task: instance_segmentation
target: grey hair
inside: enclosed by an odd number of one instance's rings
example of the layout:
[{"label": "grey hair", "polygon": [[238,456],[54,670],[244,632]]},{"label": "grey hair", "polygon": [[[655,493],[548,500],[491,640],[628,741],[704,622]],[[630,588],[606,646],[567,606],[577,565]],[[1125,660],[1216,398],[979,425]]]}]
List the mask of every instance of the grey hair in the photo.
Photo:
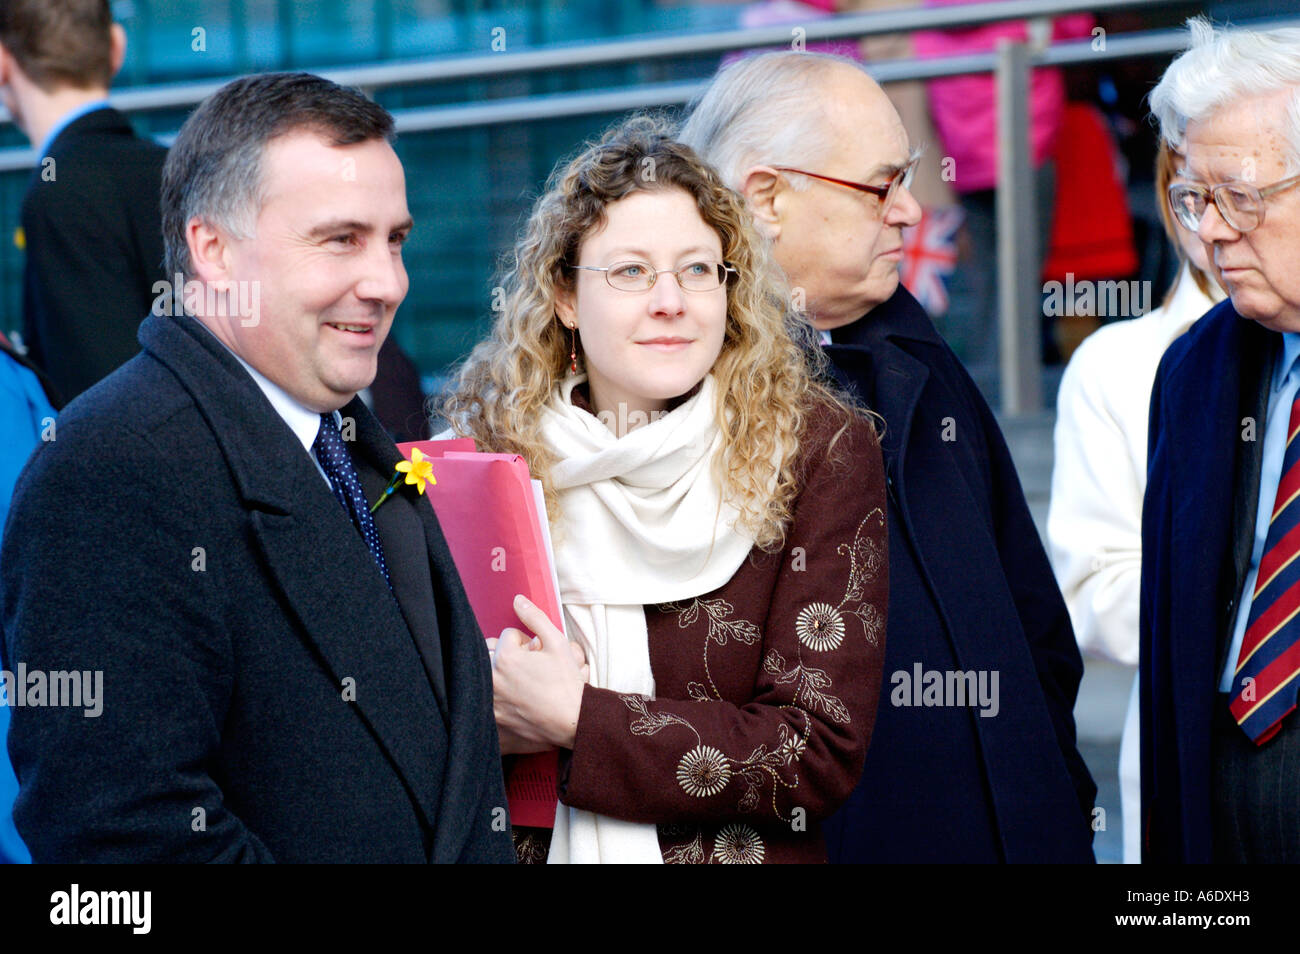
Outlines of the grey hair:
[{"label": "grey hair", "polygon": [[1172,62],[1149,97],[1152,114],[1159,123],[1162,137],[1176,150],[1183,151],[1187,124],[1207,120],[1217,111],[1239,100],[1289,89],[1292,93],[1286,107],[1286,130],[1282,130],[1288,145],[1287,176],[1300,171],[1300,29],[1292,28],[1258,31],[1243,28],[1217,29],[1207,18],[1197,17],[1186,22],[1190,35],[1189,47]]},{"label": "grey hair", "polygon": [[395,136],[392,115],[355,89],[343,87],[316,75],[302,72],[261,74],[233,80],[206,99],[182,126],[165,162],[162,178],[161,207],[166,273],[193,277],[186,235],[187,223],[196,218],[219,226],[237,238],[251,238],[261,204],[262,157],[267,141],[303,129],[314,131],[336,147],[378,139],[391,142]]},{"label": "grey hair", "polygon": [[[724,181],[734,190],[742,188],[741,176],[755,164],[802,166],[821,162],[830,151],[819,83],[834,70],[845,66],[867,73],[860,63],[842,56],[811,52],[776,51],[747,57],[723,67],[695,104],[677,136],[719,171]],[[790,184],[797,189],[808,188],[807,178],[792,175]]]}]

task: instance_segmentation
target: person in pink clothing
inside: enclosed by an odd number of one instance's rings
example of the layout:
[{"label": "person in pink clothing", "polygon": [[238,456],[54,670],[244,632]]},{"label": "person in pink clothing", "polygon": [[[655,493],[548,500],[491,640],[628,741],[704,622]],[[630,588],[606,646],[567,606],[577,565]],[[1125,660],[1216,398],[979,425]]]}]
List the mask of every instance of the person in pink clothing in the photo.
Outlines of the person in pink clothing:
[{"label": "person in pink clothing", "polygon": [[[928,97],[933,120],[947,154],[956,160],[954,186],[960,194],[993,189],[997,183],[998,148],[995,81],[991,72],[932,79],[928,84]],[[1024,42],[1031,40],[1029,23],[1023,21],[1007,21],[958,30],[916,32],[912,38],[917,57],[951,57],[995,50],[1000,39]],[[1031,71],[1030,101],[1032,158],[1036,169],[1050,158],[1061,127],[1065,95],[1064,77],[1058,68],[1037,68]],[[1056,41],[1089,35],[1094,20],[1089,14],[1076,14],[1055,19],[1050,37]],[[978,0],[927,0],[926,7],[965,5]]]},{"label": "person in pink clothing", "polygon": [[[954,348],[971,367],[991,369],[997,362],[997,318],[995,189],[997,185],[998,141],[995,79],[990,72],[932,79],[927,85],[930,113],[944,152],[946,170],[963,208],[969,245],[950,280],[949,334]],[[1045,255],[1051,223],[1055,184],[1051,157],[1061,128],[1066,97],[1064,78],[1059,68],[1035,68],[1030,79],[1030,128],[1032,161],[1037,173],[1030,184],[1035,190],[1040,256]],[[999,40],[1032,41],[1027,21],[1010,21],[957,30],[919,31],[912,36],[917,57],[949,57],[995,50]],[[1050,37],[1057,40],[1088,36],[1093,21],[1091,15],[1079,14],[1056,19]],[[926,0],[926,6],[935,7],[977,2],[973,0]]]},{"label": "person in pink clothing", "polygon": [[[808,23],[833,17],[836,11],[836,0],[760,0],[746,5],[740,12],[737,25],[743,28],[756,28],[790,24],[792,28]],[[853,40],[834,40],[806,43],[804,50],[829,53],[856,59],[862,58],[858,43]],[[722,59],[722,65],[726,65],[749,54],[737,50]],[[792,32],[792,42],[796,35]]]}]

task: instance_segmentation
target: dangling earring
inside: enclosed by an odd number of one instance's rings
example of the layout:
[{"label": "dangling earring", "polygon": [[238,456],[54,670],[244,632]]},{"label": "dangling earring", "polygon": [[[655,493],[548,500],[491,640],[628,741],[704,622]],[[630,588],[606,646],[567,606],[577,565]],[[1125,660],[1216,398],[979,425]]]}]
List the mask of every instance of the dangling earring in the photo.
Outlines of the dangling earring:
[{"label": "dangling earring", "polygon": [[571,337],[571,348],[570,357],[571,363],[570,368],[571,372],[576,374],[577,370],[576,357],[576,325],[570,325]]}]

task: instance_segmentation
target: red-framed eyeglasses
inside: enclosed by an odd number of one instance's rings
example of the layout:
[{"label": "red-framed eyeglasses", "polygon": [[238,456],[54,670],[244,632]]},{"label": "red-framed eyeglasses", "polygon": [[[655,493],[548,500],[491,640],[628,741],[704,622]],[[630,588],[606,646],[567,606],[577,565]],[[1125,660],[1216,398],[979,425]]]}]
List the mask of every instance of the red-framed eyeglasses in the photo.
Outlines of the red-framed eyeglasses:
[{"label": "red-framed eyeglasses", "polygon": [[920,158],[915,155],[901,168],[897,171],[885,185],[877,186],[828,176],[788,166],[773,166],[776,170],[810,177],[876,196],[882,204],[882,208],[886,210],[890,208],[900,186],[909,187]]}]

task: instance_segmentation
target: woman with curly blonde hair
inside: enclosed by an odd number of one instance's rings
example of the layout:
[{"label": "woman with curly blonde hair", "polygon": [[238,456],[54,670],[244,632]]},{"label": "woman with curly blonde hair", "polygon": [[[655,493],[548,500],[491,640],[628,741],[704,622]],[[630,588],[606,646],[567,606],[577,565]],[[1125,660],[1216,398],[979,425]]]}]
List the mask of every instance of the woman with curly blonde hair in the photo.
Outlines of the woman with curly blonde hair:
[{"label": "woman with curly blonde hair", "polygon": [[498,728],[506,754],[560,748],[562,764],[554,835],[517,831],[520,859],[560,861],[810,861],[826,857],[817,823],[849,795],[860,773],[879,692],[887,592],[884,480],[877,437],[871,424],[818,383],[803,322],[787,314],[783,290],[738,195],[654,120],[639,118],[619,126],[557,171],[533,211],[506,275],[504,300],[490,337],[471,352],[442,408],[453,429],[485,450],[521,453],[546,490],[568,640],[522,596],[514,604],[524,627],[491,640]]}]

